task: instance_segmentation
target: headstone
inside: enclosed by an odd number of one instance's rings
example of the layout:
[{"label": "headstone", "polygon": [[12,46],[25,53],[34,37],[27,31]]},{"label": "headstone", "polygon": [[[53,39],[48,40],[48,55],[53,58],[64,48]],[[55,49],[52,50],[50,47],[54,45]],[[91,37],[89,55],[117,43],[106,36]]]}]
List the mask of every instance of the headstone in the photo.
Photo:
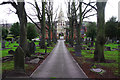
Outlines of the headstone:
[{"label": "headstone", "polygon": [[8,53],[9,54],[14,54],[14,51],[13,50],[9,50]]},{"label": "headstone", "polygon": [[41,53],[41,55],[45,55],[47,53]]},{"label": "headstone", "polygon": [[39,41],[39,46],[41,46],[41,41]]},{"label": "headstone", "polygon": [[119,40],[117,40],[117,44],[119,44]]},{"label": "headstone", "polygon": [[93,68],[89,70],[93,71],[91,72],[95,72],[101,74],[105,73],[106,71],[100,68],[94,68],[96,69]]},{"label": "headstone", "polygon": [[5,47],[5,43],[7,42],[3,41],[2,42],[2,47],[4,50]]},{"label": "headstone", "polygon": [[82,50],[85,50],[85,47],[82,47]]},{"label": "headstone", "polygon": [[15,51],[14,56],[14,69],[17,71],[22,71],[23,73],[24,69],[24,51],[23,50],[19,45]]},{"label": "headstone", "polygon": [[108,51],[111,51],[111,47],[106,47]]},{"label": "headstone", "polygon": [[14,39],[13,37],[11,43],[14,43]]},{"label": "headstone", "polygon": [[31,43],[27,43],[30,45],[28,45],[30,54],[34,54],[36,49],[35,43],[32,41]]},{"label": "headstone", "polygon": [[20,41],[20,38],[18,38],[17,42],[19,45]]},{"label": "headstone", "polygon": [[7,46],[8,48],[11,43],[10,41]]},{"label": "headstone", "polygon": [[38,58],[31,60],[30,63],[37,63],[41,60]]},{"label": "headstone", "polygon": [[90,50],[90,48],[87,48],[87,50]]},{"label": "headstone", "polygon": [[44,59],[44,57],[42,56],[38,56],[39,59]]},{"label": "headstone", "polygon": [[47,43],[47,47],[49,47],[49,43]]},{"label": "headstone", "polygon": [[36,40],[33,41],[36,42]]},{"label": "headstone", "polygon": [[81,48],[80,50],[81,46],[77,44],[75,44],[75,52],[76,56],[82,56],[81,53]]},{"label": "headstone", "polygon": [[88,47],[91,47],[91,45],[88,45]]},{"label": "headstone", "polygon": [[45,53],[47,53],[47,46],[45,46]]}]

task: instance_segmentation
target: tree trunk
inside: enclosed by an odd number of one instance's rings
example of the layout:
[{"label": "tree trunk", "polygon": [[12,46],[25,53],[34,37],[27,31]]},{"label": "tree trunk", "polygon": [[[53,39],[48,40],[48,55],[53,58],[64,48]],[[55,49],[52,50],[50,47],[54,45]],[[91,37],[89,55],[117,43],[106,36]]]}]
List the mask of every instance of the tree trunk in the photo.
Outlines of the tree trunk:
[{"label": "tree trunk", "polygon": [[20,45],[21,47],[24,51],[27,56],[28,49],[27,44],[27,28],[26,30],[27,26],[27,17],[26,12],[24,7],[25,3],[23,2],[18,2],[17,13],[20,23]]},{"label": "tree trunk", "polygon": [[76,49],[75,49],[77,57],[78,56],[82,56],[81,53],[81,36],[80,31],[82,24],[82,3],[80,1],[80,9],[79,7],[80,11],[80,20],[78,24],[77,20],[77,16],[75,11],[75,18],[76,30],[76,36],[77,34],[76,41]]},{"label": "tree trunk", "polygon": [[66,30],[66,42],[68,42],[68,27]]},{"label": "tree trunk", "polygon": [[53,8],[50,6],[52,5],[50,1],[49,3],[49,7],[48,12],[48,24],[49,28],[48,33],[48,44],[51,45],[51,27],[52,19],[51,21],[52,13],[50,12],[53,12],[49,9]]},{"label": "tree trunk", "polygon": [[93,47],[94,43],[94,37],[92,37],[91,40],[91,47]]},{"label": "tree trunk", "polygon": [[46,32],[45,25],[46,27],[45,23],[46,25],[45,20],[45,2],[42,2],[42,21],[41,32],[42,36],[41,43],[41,48],[45,48],[45,33]]},{"label": "tree trunk", "polygon": [[73,32],[74,28],[73,27],[74,21],[72,17],[70,23],[70,28],[71,34],[69,35],[71,35],[70,39],[70,43],[73,48],[74,41],[73,43],[74,40],[73,37]]},{"label": "tree trunk", "polygon": [[[24,2],[21,2],[17,1],[18,6],[17,4],[16,9],[17,12],[16,12],[18,16],[20,23],[20,45],[19,46],[21,47],[19,47],[15,50],[17,51],[18,50],[18,52],[16,52],[14,61],[15,64],[14,65],[15,70],[22,71],[23,73],[24,69],[24,56],[28,54],[28,50],[27,37],[27,29],[26,31],[27,23],[27,17],[25,9],[24,5],[25,6],[24,0],[22,1]],[[22,48],[23,51],[22,54],[19,54],[19,51],[22,51],[18,49],[19,48]],[[18,59],[19,55],[21,58]],[[19,64],[17,63],[20,62]]]},{"label": "tree trunk", "polygon": [[52,42],[56,42],[56,34],[53,22],[52,23],[53,17],[51,15],[51,26],[52,30],[51,28],[52,32]]},{"label": "tree trunk", "polygon": [[51,26],[50,15],[48,17],[48,24],[49,28],[48,33],[48,44],[51,45]]},{"label": "tree trunk", "polygon": [[104,11],[105,13],[105,8],[106,2],[97,2],[96,6],[97,4],[97,34],[95,47],[94,56],[94,60],[100,62],[104,62],[105,61],[104,54],[104,45],[106,40],[105,39],[105,34],[104,30],[105,22],[104,17],[105,19],[105,15]]}]

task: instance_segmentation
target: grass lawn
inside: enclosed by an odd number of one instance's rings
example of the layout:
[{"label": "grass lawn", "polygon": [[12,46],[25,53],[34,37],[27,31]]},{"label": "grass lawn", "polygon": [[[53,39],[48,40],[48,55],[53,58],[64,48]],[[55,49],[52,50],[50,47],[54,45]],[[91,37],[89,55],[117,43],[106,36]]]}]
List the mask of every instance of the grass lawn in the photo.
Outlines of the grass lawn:
[{"label": "grass lawn", "polygon": [[[9,70],[9,71],[14,70],[14,61],[7,61],[9,62],[2,63],[2,71]],[[25,64],[25,69],[29,68],[28,64]]]},{"label": "grass lawn", "polygon": [[[45,49],[40,49],[40,47],[36,47],[36,49],[35,53],[45,53]],[[53,49],[55,47],[47,47],[48,49],[47,48],[47,53],[50,53]]]},{"label": "grass lawn", "polygon": [[[1,55],[0,56],[0,58],[3,57],[11,55],[7,53],[9,52],[7,51],[11,50],[15,51],[16,48],[18,48],[13,46],[19,46],[19,44],[15,42],[16,43],[11,43],[8,47],[6,46],[10,43],[6,41],[6,45],[5,43],[6,48],[7,48],[9,49],[0,50],[0,54],[3,54]],[[40,49],[40,47],[36,47],[36,49],[35,53],[39,53],[37,52],[41,53],[44,53],[45,51],[45,49]],[[47,53],[50,53],[54,47],[47,47],[50,49],[47,49]],[[39,45],[39,41],[37,41],[36,40],[35,45]],[[48,42],[44,43],[47,44],[47,43]],[[1,41],[0,43],[1,45]]]},{"label": "grass lawn", "polygon": [[10,42],[6,42],[5,47],[6,45],[6,48],[9,48],[7,49],[0,50],[0,54],[2,54],[0,57],[0,58],[3,57],[10,55],[9,53],[8,55],[8,51],[11,50],[15,51],[16,48],[18,48],[13,46],[19,46],[19,44],[15,42],[16,43],[12,43],[7,47],[7,46],[9,43]]},{"label": "grass lawn", "polygon": [[[114,74],[117,75],[118,75],[118,51],[116,50],[114,51],[104,51],[104,56],[106,60],[115,60],[115,62],[111,63],[94,63],[95,65],[99,65],[111,68],[111,70],[115,68],[117,70],[114,70]],[[84,57],[81,57],[85,59],[84,60],[87,58],[92,59],[94,56],[94,50],[81,50],[82,52],[82,56]],[[105,44],[105,46],[110,46],[112,48],[117,48],[118,44],[113,44],[109,43],[111,44]],[[72,48],[68,48],[69,51],[74,51],[74,49]],[[87,47],[87,45],[82,45],[85,47]],[[94,47],[91,47],[91,49],[94,49]],[[90,62],[84,61],[87,63],[88,63]],[[92,55],[91,53],[92,51]]]},{"label": "grass lawn", "polygon": [[108,48],[108,46],[112,48],[118,48],[118,44],[110,43],[109,44],[105,44],[105,46],[107,46]]},{"label": "grass lawn", "polygon": [[[7,46],[9,43],[10,42],[6,42],[5,46],[6,46],[6,49],[2,50],[0,50],[0,54],[2,54],[0,57],[0,58],[3,57],[10,55],[9,53],[8,55],[8,51],[11,50],[15,51],[16,48],[18,48],[13,46],[19,46],[19,44],[15,42],[16,43],[11,43],[7,48]],[[2,63],[2,71],[7,71],[5,70],[10,71],[14,69],[14,61],[8,61],[4,63]],[[45,49],[39,49],[41,48],[37,46],[36,49],[35,53],[44,53],[45,51]],[[53,49],[55,47],[47,47],[48,49],[47,48],[47,53],[50,53]],[[30,69],[31,67],[35,67],[33,66],[28,66],[28,64],[25,64],[25,69]],[[37,41],[34,43],[37,45],[40,43]],[[53,45],[55,45],[54,43]],[[32,54],[31,56],[33,56]],[[0,44],[1,44],[1,43],[0,42]],[[47,44],[47,43],[46,42],[46,44]]]}]

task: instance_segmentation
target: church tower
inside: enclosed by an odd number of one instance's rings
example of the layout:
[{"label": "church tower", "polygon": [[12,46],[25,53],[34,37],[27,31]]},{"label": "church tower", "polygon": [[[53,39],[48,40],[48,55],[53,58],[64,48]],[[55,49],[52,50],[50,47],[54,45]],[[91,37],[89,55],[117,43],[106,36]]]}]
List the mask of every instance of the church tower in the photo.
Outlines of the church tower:
[{"label": "church tower", "polygon": [[67,31],[63,28],[67,27],[64,25],[66,25],[65,22],[64,12],[62,10],[62,5],[61,7],[58,18],[57,31],[57,36],[61,35],[59,34],[64,34],[65,37],[65,33]]}]

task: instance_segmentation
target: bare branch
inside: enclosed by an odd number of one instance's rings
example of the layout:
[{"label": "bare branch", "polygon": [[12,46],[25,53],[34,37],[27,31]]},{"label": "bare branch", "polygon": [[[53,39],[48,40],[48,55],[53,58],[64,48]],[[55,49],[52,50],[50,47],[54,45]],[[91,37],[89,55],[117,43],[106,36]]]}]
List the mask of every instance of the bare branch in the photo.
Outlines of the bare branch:
[{"label": "bare branch", "polygon": [[58,11],[59,7],[58,5],[58,7],[55,11],[55,13],[53,13],[53,15]]},{"label": "bare branch", "polygon": [[36,26],[40,31],[41,29],[36,22],[35,23],[31,17],[27,15],[27,16]]},{"label": "bare branch", "polygon": [[82,20],[89,17],[96,15],[98,13],[94,13],[96,14],[89,15],[82,18]]},{"label": "bare branch", "polygon": [[94,8],[91,8],[82,14],[83,18],[84,18],[85,15],[93,9]]},{"label": "bare branch", "polygon": [[54,21],[55,21],[57,17],[57,12],[56,15],[54,19]]},{"label": "bare branch", "polygon": [[[88,4],[84,2],[82,2],[83,4],[91,6],[91,7],[97,11],[97,8],[94,6],[90,4]],[[91,2],[89,3],[93,3],[95,2]]]},{"label": "bare branch", "polygon": [[17,11],[17,4],[15,2],[11,2],[9,1],[7,2],[2,2],[0,5],[9,4],[11,4]]},{"label": "bare branch", "polygon": [[31,4],[35,9],[36,7],[33,3],[29,2],[26,3]]},{"label": "bare branch", "polygon": [[41,15],[42,15],[40,11],[40,8],[39,8],[37,3],[36,0],[35,0],[35,4],[37,12],[37,16],[40,22],[41,20]]}]

